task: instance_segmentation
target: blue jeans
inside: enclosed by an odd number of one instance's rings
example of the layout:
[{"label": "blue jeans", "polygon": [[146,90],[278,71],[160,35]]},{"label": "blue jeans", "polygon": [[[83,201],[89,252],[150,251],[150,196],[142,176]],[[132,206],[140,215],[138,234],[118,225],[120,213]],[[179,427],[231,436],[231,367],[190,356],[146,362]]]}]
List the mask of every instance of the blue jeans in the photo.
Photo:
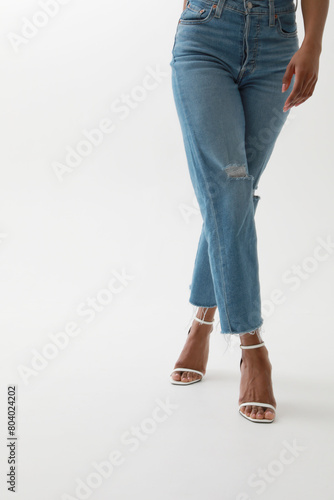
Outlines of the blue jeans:
[{"label": "blue jeans", "polygon": [[222,334],[241,334],[256,331],[262,324],[255,212],[260,197],[254,194],[274,147],[276,141],[289,113],[283,111],[283,106],[293,87],[295,74],[287,91],[282,92],[282,79],[291,58],[299,48],[295,10],[297,6],[292,0],[188,0],[177,24],[171,61],[173,94],[182,133],[190,176],[202,217],[202,225],[190,288],[189,303],[201,307],[218,307]]}]

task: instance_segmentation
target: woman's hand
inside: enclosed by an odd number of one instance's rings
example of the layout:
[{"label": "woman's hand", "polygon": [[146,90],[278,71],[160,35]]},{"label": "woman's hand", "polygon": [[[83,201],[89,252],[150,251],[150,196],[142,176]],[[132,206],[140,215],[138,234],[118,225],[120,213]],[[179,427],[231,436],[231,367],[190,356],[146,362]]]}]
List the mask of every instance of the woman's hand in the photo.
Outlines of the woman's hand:
[{"label": "woman's hand", "polygon": [[293,88],[283,107],[283,111],[287,111],[291,107],[300,105],[312,96],[318,77],[319,67],[320,49],[310,46],[302,45],[296,53],[292,57],[286,69],[282,82],[282,92],[286,91],[290,84],[293,75],[295,72],[295,80]]},{"label": "woman's hand", "polygon": [[286,69],[282,82],[282,92],[284,92],[290,85],[293,74],[295,73],[295,80],[293,88],[283,107],[283,111],[286,111],[293,106],[297,106],[307,100],[313,93],[318,78],[319,64],[322,42],[322,38],[329,7],[329,0],[301,0],[302,11],[304,22],[305,36],[302,44],[298,51],[296,51]]}]

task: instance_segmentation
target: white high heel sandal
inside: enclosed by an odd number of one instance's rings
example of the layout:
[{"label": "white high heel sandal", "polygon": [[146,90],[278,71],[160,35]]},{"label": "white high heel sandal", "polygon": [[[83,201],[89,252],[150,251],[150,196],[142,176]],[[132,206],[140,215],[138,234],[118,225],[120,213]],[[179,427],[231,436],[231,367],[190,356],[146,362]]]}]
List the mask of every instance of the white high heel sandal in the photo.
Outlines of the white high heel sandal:
[{"label": "white high heel sandal", "polygon": [[[203,379],[204,375],[201,371],[189,368],[174,368],[170,375],[170,381],[172,384],[179,385],[187,385],[199,382]],[[196,379],[189,382],[187,382],[177,381],[172,378],[172,374],[178,371],[183,371],[196,373],[202,376],[201,377],[200,379]],[[209,324],[213,325],[214,321],[208,322],[210,321],[205,321],[200,319],[195,316],[194,319],[200,323],[203,324]],[[191,327],[190,327],[188,331],[188,335],[189,335]]]},{"label": "white high heel sandal", "polygon": [[[276,415],[276,408],[272,405],[267,403],[255,402],[246,402],[239,405],[239,413],[245,418],[251,421],[258,423],[270,423],[274,421],[275,417],[272,419],[264,419],[266,418],[261,419],[253,418],[249,417],[240,411],[240,408],[246,406],[259,406],[272,409]],[[249,349],[258,348],[264,346],[265,344],[263,341],[262,343],[254,345],[247,346],[241,345],[240,346],[241,349]],[[240,368],[243,361],[241,357],[240,364]]]}]

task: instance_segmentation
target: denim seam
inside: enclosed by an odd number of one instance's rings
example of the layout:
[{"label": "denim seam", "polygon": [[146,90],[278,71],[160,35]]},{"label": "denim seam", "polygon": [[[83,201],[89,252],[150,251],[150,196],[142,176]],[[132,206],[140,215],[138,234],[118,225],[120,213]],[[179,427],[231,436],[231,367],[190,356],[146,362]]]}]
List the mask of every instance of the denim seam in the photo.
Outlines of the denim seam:
[{"label": "denim seam", "polygon": [[178,24],[175,32],[173,45],[171,53],[172,57],[171,65],[174,62],[175,58],[174,53],[175,49],[176,41],[177,36],[178,28],[179,25]]},{"label": "denim seam", "polygon": [[194,8],[192,8],[191,2],[187,2],[186,7],[185,11],[186,9],[187,11],[187,9],[193,12],[198,13],[199,13],[201,9],[199,8],[198,7],[196,11]]},{"label": "denim seam", "polygon": [[[218,226],[215,211],[213,205],[212,198],[204,175],[203,174],[204,184],[207,192],[214,218],[216,228],[218,245],[219,249],[219,258],[221,266],[220,269],[220,274],[221,274],[224,299],[224,305],[227,321],[230,329],[231,328],[227,305],[225,282],[223,268],[223,264],[221,256],[221,248],[219,235],[218,230]],[[196,151],[196,147],[194,149],[192,136],[187,132],[192,146],[193,153],[197,159]],[[175,75],[177,86],[178,84],[178,77],[175,69]],[[180,99],[182,103],[182,107],[185,107],[185,102]],[[187,121],[187,113],[184,114],[185,121]],[[190,130],[189,124],[187,130]]]},{"label": "denim seam", "polygon": [[[217,304],[212,305],[205,305],[205,306],[198,304],[194,304],[192,301],[193,289],[192,285],[194,276],[194,271],[193,271],[191,282],[189,287],[190,291],[190,294],[189,301],[192,305],[196,305],[198,307],[217,307]],[[195,258],[194,267],[194,269],[195,270],[199,260],[199,247],[198,247]],[[202,231],[205,239],[206,239],[204,229],[204,223],[202,223],[201,233],[200,234],[200,239],[201,237]],[[211,269],[211,265],[210,267],[210,271],[211,277],[212,282],[213,282]]]},{"label": "denim seam", "polygon": [[255,43],[254,49],[253,52],[253,57],[250,61],[253,65],[253,67],[249,70],[249,74],[253,73],[255,71],[256,67],[257,53],[258,55],[260,43],[259,40],[260,26],[260,22],[257,22],[256,28]]},{"label": "denim seam", "polygon": [[201,18],[190,20],[179,18],[179,24],[204,24],[208,22],[212,19],[213,19],[215,10],[212,6],[208,14],[205,18],[201,19]]},{"label": "denim seam", "polygon": [[[237,78],[237,82],[238,86],[245,74],[253,72],[248,68],[248,64],[254,60],[252,59],[249,61],[250,58],[248,42],[248,37],[250,26],[250,20],[249,16],[250,12],[248,9],[245,15],[246,15],[245,22],[244,26],[242,26],[241,33],[243,42],[242,43],[242,50],[241,67]],[[246,54],[246,58],[244,58],[245,52]]]},{"label": "denim seam", "polygon": [[282,25],[280,20],[279,17],[278,17],[276,25],[277,31],[279,35],[283,38],[293,38],[297,37],[298,33],[298,25],[296,28],[293,32],[286,32],[282,31]]},{"label": "denim seam", "polygon": [[[224,295],[226,318],[230,328],[231,328],[227,305],[226,289],[225,282],[222,257],[222,250],[219,236],[217,219],[213,204],[211,195],[207,185],[207,183],[204,176],[204,182],[207,190],[210,203],[214,218],[214,222],[216,227],[217,237],[217,242],[219,250],[220,270],[222,281]],[[224,235],[222,234],[223,240],[224,239]],[[222,227],[222,232],[223,234],[223,229]]]}]

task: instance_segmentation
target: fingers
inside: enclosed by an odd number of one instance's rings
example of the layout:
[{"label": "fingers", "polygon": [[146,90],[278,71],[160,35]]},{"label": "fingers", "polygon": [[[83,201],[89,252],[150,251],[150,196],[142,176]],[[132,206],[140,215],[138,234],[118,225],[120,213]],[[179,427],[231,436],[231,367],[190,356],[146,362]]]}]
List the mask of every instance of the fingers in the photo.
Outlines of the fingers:
[{"label": "fingers", "polygon": [[304,75],[300,72],[296,72],[296,76],[293,88],[283,107],[283,111],[286,111],[293,106],[293,102],[301,95],[303,88],[305,84],[304,79]]},{"label": "fingers", "polygon": [[286,69],[285,73],[282,80],[282,92],[286,91],[288,88],[291,82],[292,77],[294,73],[294,68],[292,64],[289,64]]},{"label": "fingers", "polygon": [[316,78],[312,78],[309,83],[307,87],[304,89],[303,96],[297,100],[295,102],[293,105],[297,106],[301,104],[307,100],[307,99],[313,95],[314,90],[317,79]]},{"label": "fingers", "polygon": [[317,77],[314,75],[309,76],[309,73],[303,72],[302,70],[296,73],[296,77],[293,89],[286,101],[283,108],[283,111],[286,111],[292,107],[300,104],[306,101],[313,93],[315,85],[317,81]]}]

